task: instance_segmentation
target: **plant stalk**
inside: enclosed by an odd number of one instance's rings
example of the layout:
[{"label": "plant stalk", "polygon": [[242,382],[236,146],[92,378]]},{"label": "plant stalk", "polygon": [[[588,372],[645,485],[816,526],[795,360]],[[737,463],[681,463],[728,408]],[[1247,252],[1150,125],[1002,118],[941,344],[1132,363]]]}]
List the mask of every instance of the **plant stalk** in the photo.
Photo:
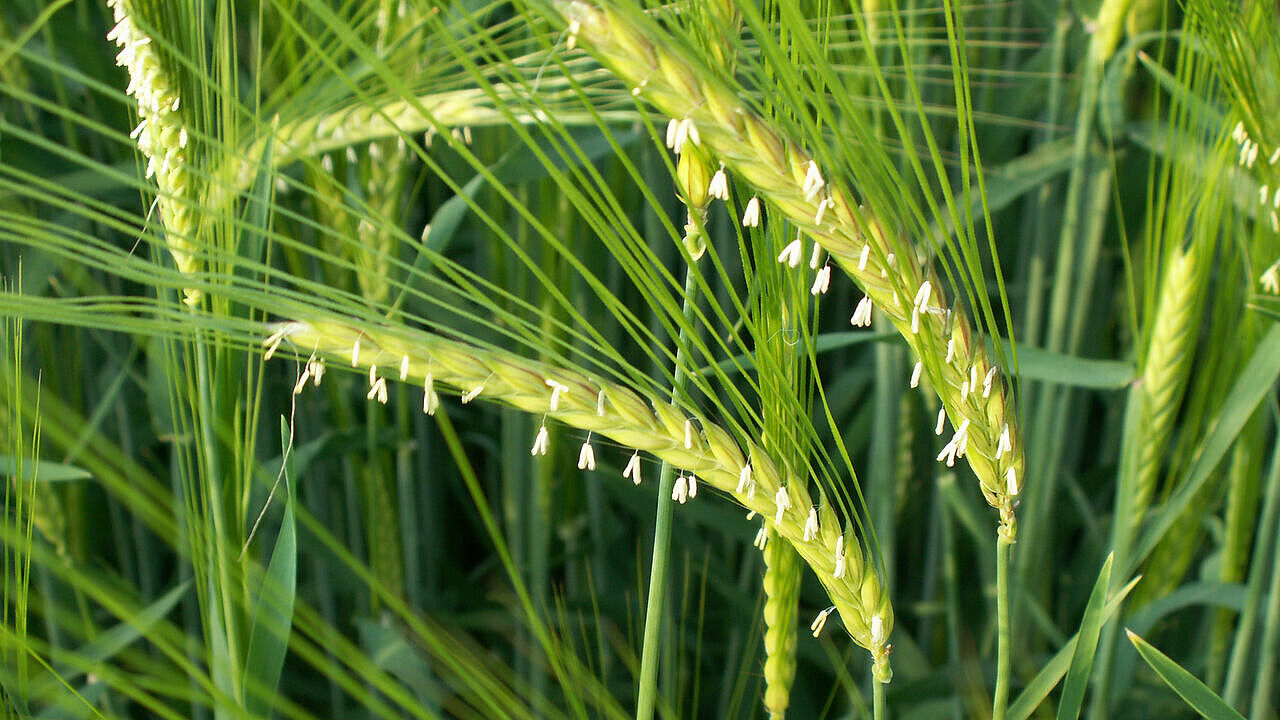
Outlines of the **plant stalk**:
[{"label": "plant stalk", "polygon": [[[636,715],[636,720],[651,720],[654,715],[657,693],[657,674],[669,558],[671,525],[674,508],[672,497],[675,469],[667,460],[661,462],[650,577],[646,608]],[[673,378],[672,397],[674,401],[683,395],[688,380],[683,366],[686,358],[685,348],[688,338],[687,328],[693,320],[697,294],[696,271],[691,263],[686,271],[682,311],[685,321],[679,333]]]},{"label": "plant stalk", "polygon": [[1011,670],[1011,632],[1009,590],[1009,563],[1011,551],[1011,543],[1004,534],[998,536],[996,548],[997,560],[997,663],[996,680],[993,701],[992,720],[1004,720],[1008,701]]}]

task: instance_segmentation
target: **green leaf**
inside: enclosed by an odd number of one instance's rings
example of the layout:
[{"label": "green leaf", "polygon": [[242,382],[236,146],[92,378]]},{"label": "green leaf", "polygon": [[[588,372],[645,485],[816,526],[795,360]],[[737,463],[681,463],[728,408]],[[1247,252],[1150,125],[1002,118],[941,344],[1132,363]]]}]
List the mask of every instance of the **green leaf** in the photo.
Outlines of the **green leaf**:
[{"label": "green leaf", "polygon": [[[291,463],[286,461],[284,469],[285,508],[281,528],[255,605],[244,671],[245,702],[247,710],[265,717],[270,713],[272,702],[281,674],[288,644],[296,595],[297,567],[296,523],[293,506],[293,496],[289,489]],[[282,448],[289,448],[291,440],[287,419],[281,417]]]},{"label": "green leaf", "polygon": [[1093,662],[1103,621],[1103,612],[1107,591],[1110,584],[1114,552],[1107,556],[1086,606],[1058,708],[1057,720],[1075,720],[1079,715]]},{"label": "green leaf", "polygon": [[1118,389],[1130,383],[1137,375],[1133,365],[1127,362],[1108,360],[1095,360],[1075,357],[1042,349],[1019,343],[1017,347],[1018,372],[1022,380],[1039,380],[1047,383],[1094,389]]},{"label": "green leaf", "polygon": [[[174,588],[151,604],[114,626],[101,633],[91,641],[74,650],[65,651],[55,656],[55,676],[44,678],[42,682],[33,685],[31,691],[32,697],[45,697],[47,693],[62,688],[94,665],[106,662],[144,635],[167,615],[186,595],[191,586],[189,581]],[[76,661],[69,663],[62,658],[74,657]]]},{"label": "green leaf", "polygon": [[1147,642],[1131,630],[1126,629],[1127,636],[1138,652],[1167,685],[1177,693],[1185,702],[1202,716],[1211,720],[1244,720],[1243,716],[1232,708],[1201,681]]},{"label": "green leaf", "polygon": [[[1006,717],[1010,720],[1027,720],[1049,694],[1068,670],[1074,656],[1079,637],[1078,633],[1068,640],[1027,685],[1013,704],[1009,707]],[[1102,614],[1101,621],[1105,623],[1115,614],[1124,599],[1137,583],[1140,578],[1136,578],[1114,594],[1108,602]]]},{"label": "green leaf", "polygon": [[[65,482],[92,479],[92,475],[89,471],[74,465],[41,460],[26,457],[19,460],[5,454],[0,454],[0,467],[4,468],[4,477],[15,478],[22,482]],[[16,470],[20,465],[21,471]]]}]

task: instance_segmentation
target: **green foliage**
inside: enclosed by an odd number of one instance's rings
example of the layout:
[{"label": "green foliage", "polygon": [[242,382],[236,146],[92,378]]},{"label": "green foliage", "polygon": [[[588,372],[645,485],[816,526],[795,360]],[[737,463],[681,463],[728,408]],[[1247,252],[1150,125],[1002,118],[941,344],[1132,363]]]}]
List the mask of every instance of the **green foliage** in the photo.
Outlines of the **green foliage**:
[{"label": "green foliage", "polygon": [[[1183,717],[1276,717],[1280,653],[1280,403],[1280,34],[1272,3],[1216,0],[973,4],[603,0],[9,1],[0,10],[0,437],[1,496],[0,703],[7,717],[553,718],[710,717],[792,717]],[[939,414],[975,427],[970,456],[947,468]],[[277,331],[288,320],[341,331],[337,340]],[[997,435],[1007,421],[1018,458],[997,465]],[[664,141],[670,132],[701,134],[679,160]],[[909,307],[926,279],[935,295],[916,324]],[[869,329],[848,324],[864,296],[876,304]],[[769,568],[751,541],[759,529],[775,556]],[[971,366],[1000,378],[987,399]],[[737,480],[750,462],[767,494]],[[116,7],[132,24],[108,40]],[[806,623],[835,606],[816,638]]]}]

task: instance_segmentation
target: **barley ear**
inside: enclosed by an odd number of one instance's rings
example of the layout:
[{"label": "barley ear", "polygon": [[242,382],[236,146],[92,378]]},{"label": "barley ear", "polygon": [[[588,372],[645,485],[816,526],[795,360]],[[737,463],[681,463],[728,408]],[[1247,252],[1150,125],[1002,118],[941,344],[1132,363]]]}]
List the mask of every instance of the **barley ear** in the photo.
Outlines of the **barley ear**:
[{"label": "barley ear", "polygon": [[1195,248],[1185,250],[1174,249],[1163,270],[1152,327],[1142,368],[1142,407],[1139,455],[1129,522],[1136,529],[1156,489],[1165,449],[1168,443],[1189,375],[1191,358],[1199,325],[1195,320],[1200,311],[1200,301],[1207,278],[1206,265]]},{"label": "barley ear", "polygon": [[838,177],[828,173],[778,126],[745,105],[716,68],[708,68],[641,16],[628,15],[611,2],[597,6],[583,0],[556,0],[554,4],[564,21],[576,27],[579,43],[609,70],[632,87],[643,88],[639,95],[668,117],[685,119],[698,128],[702,148],[755,190],[774,212],[786,218],[825,250],[837,265],[853,279],[905,339],[945,408],[955,433],[938,458],[952,465],[958,457],[968,461],[989,504],[1000,510],[1000,534],[1012,542],[1017,535],[1014,508],[1025,483],[1023,449],[1016,421],[1011,390],[961,307],[950,308],[940,278],[920,260],[929,254],[900,235],[888,231],[872,209],[861,207]]},{"label": "barley ear", "polygon": [[[779,538],[792,546],[823,584],[850,637],[873,654],[877,680],[889,682],[888,641],[894,614],[874,564],[865,563],[856,537],[845,535],[841,521],[825,502],[820,507],[817,531],[808,524],[809,511],[816,506],[803,483],[785,475],[760,446],[746,437],[740,446],[731,433],[660,399],[645,399],[629,388],[587,376],[580,371],[533,361],[508,352],[471,346],[460,342],[400,327],[356,327],[335,318],[315,318],[269,325],[264,346],[273,347],[288,340],[304,358],[312,355],[370,372],[371,384],[389,380],[377,375],[377,367],[400,368],[395,376],[422,388],[429,374],[435,387],[447,387],[466,394],[469,401],[495,401],[596,434],[667,461],[767,519]],[[563,388],[552,408],[551,385]]]},{"label": "barley ear", "polygon": [[[197,223],[193,211],[198,195],[187,165],[188,130],[183,120],[181,103],[176,84],[171,80],[151,39],[134,21],[134,9],[130,0],[107,0],[116,23],[106,37],[121,48],[116,57],[117,64],[127,68],[130,80],[127,91],[137,102],[139,124],[131,135],[147,161],[146,177],[155,177],[159,193],[156,202],[167,247],[178,270],[185,275],[192,275],[200,269],[194,239],[197,233]],[[199,302],[202,293],[192,287],[184,290],[184,302],[193,306]]]},{"label": "barley ear", "polygon": [[801,573],[800,559],[790,544],[776,541],[776,531],[770,531],[771,538],[764,550],[765,573],[763,583],[766,599],[764,607],[764,619],[766,627],[764,638],[765,658],[764,674],[765,686],[765,706],[771,718],[781,720],[785,715],[796,670],[796,660],[798,601]]}]

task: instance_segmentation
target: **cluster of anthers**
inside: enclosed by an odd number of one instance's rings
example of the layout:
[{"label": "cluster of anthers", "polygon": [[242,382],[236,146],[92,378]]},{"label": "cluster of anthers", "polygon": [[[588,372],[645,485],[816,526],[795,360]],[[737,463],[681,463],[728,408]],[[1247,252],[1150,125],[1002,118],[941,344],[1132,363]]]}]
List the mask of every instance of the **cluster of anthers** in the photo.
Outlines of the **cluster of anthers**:
[{"label": "cluster of anthers", "polygon": [[[687,145],[701,146],[701,139],[693,118],[670,119],[666,128],[665,139],[666,146],[678,156],[683,154]],[[827,293],[830,287],[832,269],[821,247],[815,244],[809,256],[808,267],[816,272],[809,292],[815,296]],[[731,200],[726,165],[722,162],[707,184],[705,196],[728,203]],[[746,228],[755,228],[760,226],[762,204],[758,195],[753,195],[748,201],[743,211],[740,223]],[[803,258],[801,238],[798,233],[796,238],[784,248],[776,259],[792,268],[799,267]],[[834,202],[828,197],[819,203],[814,222],[820,225],[828,208],[834,207]],[[812,188],[815,194],[824,184],[815,167],[811,178],[806,180],[806,188]]]}]

